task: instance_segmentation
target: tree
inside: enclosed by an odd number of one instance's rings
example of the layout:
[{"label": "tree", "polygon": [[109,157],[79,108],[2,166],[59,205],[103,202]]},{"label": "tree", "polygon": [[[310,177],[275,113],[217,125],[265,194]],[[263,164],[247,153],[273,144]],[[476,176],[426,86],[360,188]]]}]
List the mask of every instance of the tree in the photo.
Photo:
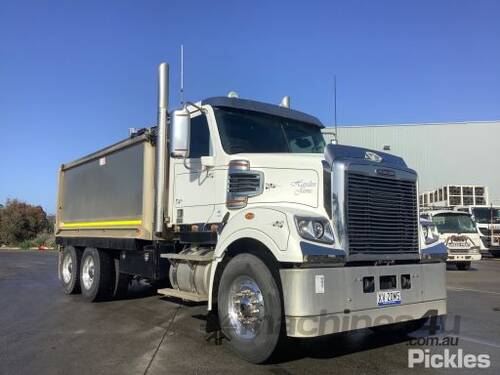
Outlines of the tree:
[{"label": "tree", "polygon": [[0,211],[0,243],[16,244],[26,240],[31,240],[35,238],[37,234],[46,231],[50,229],[46,214],[42,207],[28,204],[15,199],[8,199],[5,205]]}]

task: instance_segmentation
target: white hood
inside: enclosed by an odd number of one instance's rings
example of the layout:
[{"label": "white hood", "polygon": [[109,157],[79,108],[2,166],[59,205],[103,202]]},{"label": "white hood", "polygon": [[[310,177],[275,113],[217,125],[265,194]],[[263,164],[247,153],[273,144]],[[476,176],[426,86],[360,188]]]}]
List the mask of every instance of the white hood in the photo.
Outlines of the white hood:
[{"label": "white hood", "polygon": [[263,193],[257,196],[249,198],[249,203],[294,203],[301,204],[316,208],[321,204],[320,199],[322,195],[322,154],[277,154],[244,154],[232,155],[236,158],[250,161],[250,169],[260,171],[264,173],[264,182]]}]

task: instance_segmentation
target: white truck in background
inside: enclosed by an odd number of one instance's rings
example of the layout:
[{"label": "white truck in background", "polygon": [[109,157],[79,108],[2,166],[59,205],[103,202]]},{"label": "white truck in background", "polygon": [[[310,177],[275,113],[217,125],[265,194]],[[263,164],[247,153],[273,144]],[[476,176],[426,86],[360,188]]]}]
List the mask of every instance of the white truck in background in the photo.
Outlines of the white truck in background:
[{"label": "white truck in background", "polygon": [[447,262],[451,264],[455,264],[459,270],[469,270],[472,261],[477,261],[481,259],[480,246],[481,242],[479,234],[475,224],[470,214],[454,210],[432,209],[434,210],[423,211],[420,216],[424,219],[429,220],[436,226],[437,233],[439,233],[439,239],[444,242],[448,250]]},{"label": "white truck in background", "polygon": [[408,332],[422,326],[428,317],[446,314],[445,262],[447,248],[435,238],[425,238],[419,224],[417,176],[400,157],[355,147],[325,144],[321,131],[323,126],[317,118],[289,108],[287,99],[281,106],[241,99],[234,96],[209,98],[168,112],[168,65],[160,64],[158,126],[140,131],[112,146],[61,166],[59,177],[56,238],[59,248],[59,276],[66,293],[80,293],[89,301],[107,299],[125,293],[132,278],[170,284],[157,292],[172,298],[204,303],[217,331],[228,339],[228,345],[239,355],[249,361],[259,363],[268,359],[279,347],[285,337],[311,337],[363,328]]},{"label": "white truck in background", "polygon": [[496,206],[492,205],[475,205],[463,207],[456,207],[455,210],[469,213],[476,224],[481,240],[482,249],[490,252],[493,256],[498,257],[500,256],[500,206]]}]

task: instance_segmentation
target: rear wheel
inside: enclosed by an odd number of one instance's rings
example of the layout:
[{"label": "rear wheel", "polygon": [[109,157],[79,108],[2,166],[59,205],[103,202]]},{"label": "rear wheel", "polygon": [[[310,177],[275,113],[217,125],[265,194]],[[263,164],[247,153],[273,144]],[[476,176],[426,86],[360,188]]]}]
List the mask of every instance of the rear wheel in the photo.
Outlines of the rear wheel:
[{"label": "rear wheel", "polygon": [[63,251],[59,259],[59,273],[63,288],[66,294],[75,294],[80,292],[80,278],[79,273],[82,254],[81,250],[72,246],[66,246]]},{"label": "rear wheel", "polygon": [[458,270],[469,270],[471,266],[471,262],[460,262],[456,264]]},{"label": "rear wheel", "polygon": [[276,281],[265,263],[255,256],[250,254],[240,254],[233,258],[224,269],[220,282],[218,292],[218,312],[221,329],[229,339],[229,344],[236,353],[246,360],[255,363],[262,363],[270,357],[277,347],[281,336],[282,316],[282,310],[281,295]]},{"label": "rear wheel", "polygon": [[106,300],[112,297],[115,289],[115,274],[113,258],[106,252],[95,248],[86,248],[82,256],[80,273],[81,287],[82,295],[90,301]]}]

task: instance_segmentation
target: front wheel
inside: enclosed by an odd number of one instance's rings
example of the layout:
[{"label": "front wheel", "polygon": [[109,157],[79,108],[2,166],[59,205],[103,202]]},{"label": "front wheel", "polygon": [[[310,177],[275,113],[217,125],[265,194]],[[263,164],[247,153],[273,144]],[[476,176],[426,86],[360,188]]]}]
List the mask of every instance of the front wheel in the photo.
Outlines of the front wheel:
[{"label": "front wheel", "polygon": [[270,357],[277,347],[281,336],[282,316],[282,310],[281,295],[276,281],[266,264],[254,255],[248,254],[240,254],[235,257],[226,265],[221,278],[218,291],[218,312],[221,329],[228,338],[230,347],[240,356],[246,360],[255,363],[262,363]]},{"label": "front wheel", "polygon": [[460,262],[456,264],[458,270],[463,270],[461,271],[468,270],[469,270],[471,266],[471,262]]}]

